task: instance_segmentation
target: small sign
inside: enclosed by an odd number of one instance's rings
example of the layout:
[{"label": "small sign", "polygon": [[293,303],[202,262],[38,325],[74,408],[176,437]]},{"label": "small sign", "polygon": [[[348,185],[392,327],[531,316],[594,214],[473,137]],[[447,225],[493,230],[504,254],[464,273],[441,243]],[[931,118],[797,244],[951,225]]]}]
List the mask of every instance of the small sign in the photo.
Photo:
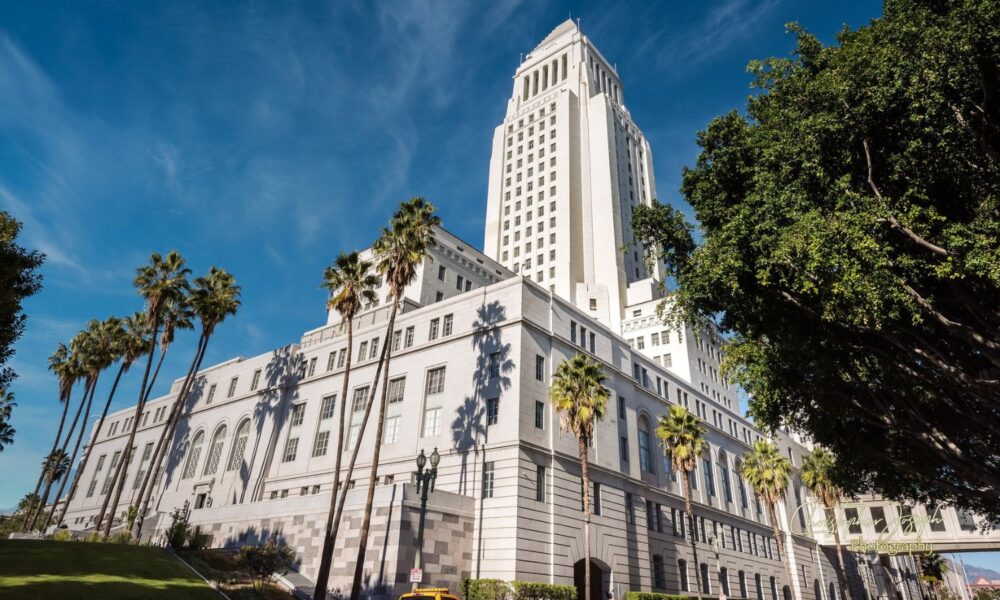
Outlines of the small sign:
[{"label": "small sign", "polygon": [[422,569],[417,569],[415,568],[410,570],[409,582],[414,583],[421,583],[423,578],[423,573]]}]

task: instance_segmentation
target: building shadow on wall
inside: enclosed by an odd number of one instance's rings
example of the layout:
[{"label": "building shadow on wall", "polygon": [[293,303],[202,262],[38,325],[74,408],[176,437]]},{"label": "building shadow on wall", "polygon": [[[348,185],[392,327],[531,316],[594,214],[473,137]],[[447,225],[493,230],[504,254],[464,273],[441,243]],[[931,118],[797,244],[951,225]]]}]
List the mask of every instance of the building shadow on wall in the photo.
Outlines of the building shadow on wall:
[{"label": "building shadow on wall", "polygon": [[501,393],[511,387],[510,374],[516,366],[510,355],[511,345],[503,341],[499,324],[507,318],[505,309],[497,300],[478,307],[476,320],[472,324],[473,333],[472,342],[476,363],[472,376],[472,390],[456,410],[456,416],[452,423],[453,449],[459,453],[461,462],[459,475],[458,494],[469,495],[471,482],[469,463],[471,458],[473,471],[479,460],[480,446],[488,441],[488,417],[486,403],[488,399],[500,399]]},{"label": "building shadow on wall", "polygon": [[[242,530],[235,535],[231,535],[226,538],[223,544],[224,548],[234,550],[247,545],[265,545],[272,542],[279,546],[290,546],[289,540],[285,537],[280,525],[273,528],[268,525],[259,528],[251,526]],[[291,565],[292,570],[298,571],[302,562],[300,557],[297,554]]]}]

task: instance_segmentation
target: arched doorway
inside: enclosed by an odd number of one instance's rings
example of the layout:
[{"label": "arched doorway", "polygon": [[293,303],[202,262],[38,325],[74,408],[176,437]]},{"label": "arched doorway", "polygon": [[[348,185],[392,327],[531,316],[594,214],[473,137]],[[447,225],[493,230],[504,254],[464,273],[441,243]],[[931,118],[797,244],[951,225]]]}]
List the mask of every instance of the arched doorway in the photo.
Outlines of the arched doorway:
[{"label": "arched doorway", "polygon": [[583,558],[575,563],[574,568],[574,584],[577,589],[577,600],[606,600],[603,579],[603,571],[594,560],[590,560],[590,599],[584,597],[585,564]]}]

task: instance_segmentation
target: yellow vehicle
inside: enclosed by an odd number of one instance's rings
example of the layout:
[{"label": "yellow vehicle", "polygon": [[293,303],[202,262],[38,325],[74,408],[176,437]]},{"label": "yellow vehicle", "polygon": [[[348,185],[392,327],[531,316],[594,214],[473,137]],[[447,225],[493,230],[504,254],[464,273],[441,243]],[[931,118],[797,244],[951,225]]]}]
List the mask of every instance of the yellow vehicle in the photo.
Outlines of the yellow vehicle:
[{"label": "yellow vehicle", "polygon": [[410,592],[401,595],[399,600],[461,600],[457,595],[451,594],[448,588],[418,588]]}]

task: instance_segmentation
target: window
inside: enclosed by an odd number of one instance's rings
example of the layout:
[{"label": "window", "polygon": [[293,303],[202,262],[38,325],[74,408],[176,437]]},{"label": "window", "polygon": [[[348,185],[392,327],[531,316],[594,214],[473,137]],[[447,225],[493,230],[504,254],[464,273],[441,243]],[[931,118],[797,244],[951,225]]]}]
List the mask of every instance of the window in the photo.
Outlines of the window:
[{"label": "window", "polygon": [[[943,532],[946,530],[940,507],[932,504],[925,506],[926,513],[931,532]],[[853,509],[845,509],[845,518],[847,515],[847,510],[854,510],[855,518],[857,515],[857,511]]]},{"label": "window", "polygon": [[916,532],[912,511],[912,506],[906,505],[900,505],[900,524],[903,534],[912,534]]},{"label": "window", "polygon": [[544,403],[540,401],[535,401],[534,424],[537,429],[544,429]]},{"label": "window", "polygon": [[439,334],[440,322],[440,318],[435,318],[430,321],[429,333],[428,340],[431,341],[436,340]]},{"label": "window", "polygon": [[463,276],[459,275],[457,275],[456,282],[456,288],[459,292],[463,291],[464,285],[464,280]]},{"label": "window", "polygon": [[301,425],[304,419],[305,407],[305,403],[293,404],[290,425],[292,427],[296,426]]},{"label": "window", "polygon": [[393,404],[398,403],[403,401],[405,386],[405,377],[399,377],[389,381],[388,394],[388,403]]},{"label": "window", "polygon": [[261,374],[261,368],[254,371],[250,388],[251,391],[255,391],[258,387]]},{"label": "window", "polygon": [[700,568],[702,591],[702,593],[709,594],[711,593],[710,586],[709,575],[709,571],[707,563],[701,563]]},{"label": "window", "polygon": [[484,499],[489,498],[493,498],[494,490],[494,462],[484,462],[483,472],[482,489],[482,496]]},{"label": "window", "polygon": [[213,400],[217,385],[213,383],[210,385],[206,401],[206,404],[211,404]]},{"label": "window", "polygon": [[[747,598],[747,585],[746,576],[745,572],[741,570],[738,573],[739,597],[743,598]],[[817,600],[822,600],[818,598],[817,598]]]},{"label": "window", "polygon": [[845,519],[848,521],[848,529],[850,534],[859,534],[863,532],[860,524],[858,512],[857,508],[844,508]]},{"label": "window", "polygon": [[392,342],[392,348],[391,346],[393,352],[397,352],[400,348],[402,337],[402,330],[398,330],[393,333]]},{"label": "window", "polygon": [[[733,500],[728,467],[724,465],[720,465],[725,502],[731,504]],[[801,516],[805,514],[801,511],[799,511]]]},{"label": "window", "polygon": [[592,514],[599,516],[602,514],[601,496],[601,486],[598,482],[593,482],[593,497],[592,501],[593,507]]},{"label": "window", "polygon": [[437,292],[436,293],[435,302],[439,302],[443,300],[444,296],[443,292],[439,291]]},{"label": "window", "polygon": [[296,458],[299,438],[289,438],[286,443],[285,449],[283,455],[282,462],[293,462]]},{"label": "window", "polygon": [[626,491],[625,496],[626,523],[634,525],[635,523],[634,498],[632,494]]},{"label": "window", "polygon": [[446,276],[446,267],[443,265],[439,265],[438,275],[438,279],[442,281],[444,281]]},{"label": "window", "polygon": [[716,495],[714,477],[712,469],[712,464],[710,458],[704,458],[703,461],[704,477],[705,475],[706,489],[711,497]]},{"label": "window", "polygon": [[661,589],[665,588],[665,585],[663,569],[663,561],[662,556],[657,554],[653,556],[652,568],[653,572],[653,584],[654,588]]},{"label": "window", "polygon": [[437,435],[439,433],[440,417],[441,408],[439,407],[425,409],[424,424],[422,437],[428,437]]},{"label": "window", "polygon": [[629,460],[628,445],[629,447],[628,437],[623,434],[620,438],[620,459],[624,462],[628,462]]},{"label": "window", "polygon": [[500,352],[492,352],[489,356],[489,375],[491,379],[499,378],[500,373]]},{"label": "window", "polygon": [[352,404],[352,412],[358,412],[364,410],[367,406],[367,396],[369,388],[368,386],[364,386],[355,389]]},{"label": "window", "polygon": [[453,314],[446,314],[443,319],[443,328],[442,335],[447,336],[451,335],[453,330]]},{"label": "window", "polygon": [[386,420],[383,443],[387,444],[393,444],[398,441],[399,423],[401,417],[399,415],[390,417]]},{"label": "window", "polygon": [[[977,530],[977,526],[974,515],[969,511],[961,509],[956,509],[959,524],[962,531],[972,532]],[[875,517],[876,508],[872,508],[873,517]],[[887,527],[881,530],[883,532],[887,531]],[[880,507],[876,509],[882,512]],[[884,512],[882,515],[884,522]]]},{"label": "window", "polygon": [[492,398],[487,400],[486,407],[486,426],[494,425],[498,422],[499,398]]},{"label": "window", "polygon": [[338,354],[337,363],[337,368],[341,368],[344,366],[346,354],[346,349],[341,349]]},{"label": "window", "polygon": [[325,456],[327,452],[330,434],[330,431],[321,431],[316,436],[312,453],[312,457],[316,457]]},{"label": "window", "polygon": [[680,589],[683,591],[690,591],[689,584],[686,560],[681,559],[676,562],[678,562],[678,566],[680,585]]},{"label": "window", "polygon": [[427,374],[426,395],[431,395],[438,394],[443,392],[445,377],[445,367],[439,367],[434,369],[429,370]]},{"label": "window", "polygon": [[229,389],[228,388],[227,398],[230,398],[234,396],[237,384],[238,377],[233,377],[230,382]]},{"label": "window", "polygon": [[545,483],[545,467],[537,464],[536,468],[535,491],[535,499],[539,502],[545,502],[545,491],[544,487]]},{"label": "window", "polygon": [[726,567],[720,567],[719,572],[719,576],[720,584],[722,589],[722,593],[726,596],[730,596],[730,590],[728,570]]},{"label": "window", "polygon": [[[374,359],[378,353],[379,345],[379,338],[375,337],[371,342],[370,350],[369,359]],[[312,371],[312,364],[310,364],[310,375]]]},{"label": "window", "polygon": [[652,473],[652,462],[650,442],[649,423],[643,416],[639,422],[639,431],[638,431],[640,467],[642,473]]},{"label": "window", "polygon": [[[222,454],[227,428],[223,426],[216,431],[213,437],[209,453],[204,472],[204,476],[212,475],[216,473]],[[152,443],[147,444],[147,450],[151,451]]]},{"label": "window", "polygon": [[317,361],[317,357],[312,357],[309,362],[307,376],[312,377],[315,373]]},{"label": "window", "polygon": [[246,419],[238,426],[234,443],[231,452],[227,468],[227,471],[231,471],[236,470],[241,467],[243,460],[243,456],[248,439],[250,427],[250,420]]},{"label": "window", "polygon": [[321,403],[321,412],[320,419],[324,420],[332,418],[334,415],[336,400],[336,394],[323,397]]},{"label": "window", "polygon": [[624,397],[619,396],[618,401],[618,415],[620,419],[624,420],[626,417],[626,401]]},{"label": "window", "polygon": [[406,327],[405,334],[405,341],[404,345],[407,349],[412,346],[414,341],[414,336],[415,330],[414,326]]},{"label": "window", "polygon": [[[204,431],[199,431],[195,436],[191,445],[188,458],[183,475],[184,480],[195,476],[204,440]],[[119,453],[116,453],[112,462],[115,463],[119,457]],[[116,466],[112,463],[112,467]]]},{"label": "window", "polygon": [[537,381],[543,381],[544,377],[544,365],[545,361],[544,357],[540,355],[536,355],[535,366],[535,377]]},{"label": "window", "polygon": [[362,341],[359,347],[359,351],[357,361],[358,362],[365,360],[368,352],[368,341]]},{"label": "window", "polygon": [[331,370],[335,367],[336,353],[335,351],[328,353],[328,360],[326,368],[327,372]]},{"label": "window", "polygon": [[355,446],[359,436],[360,432],[360,423],[355,423],[350,426],[347,443],[344,450],[346,450]]}]

